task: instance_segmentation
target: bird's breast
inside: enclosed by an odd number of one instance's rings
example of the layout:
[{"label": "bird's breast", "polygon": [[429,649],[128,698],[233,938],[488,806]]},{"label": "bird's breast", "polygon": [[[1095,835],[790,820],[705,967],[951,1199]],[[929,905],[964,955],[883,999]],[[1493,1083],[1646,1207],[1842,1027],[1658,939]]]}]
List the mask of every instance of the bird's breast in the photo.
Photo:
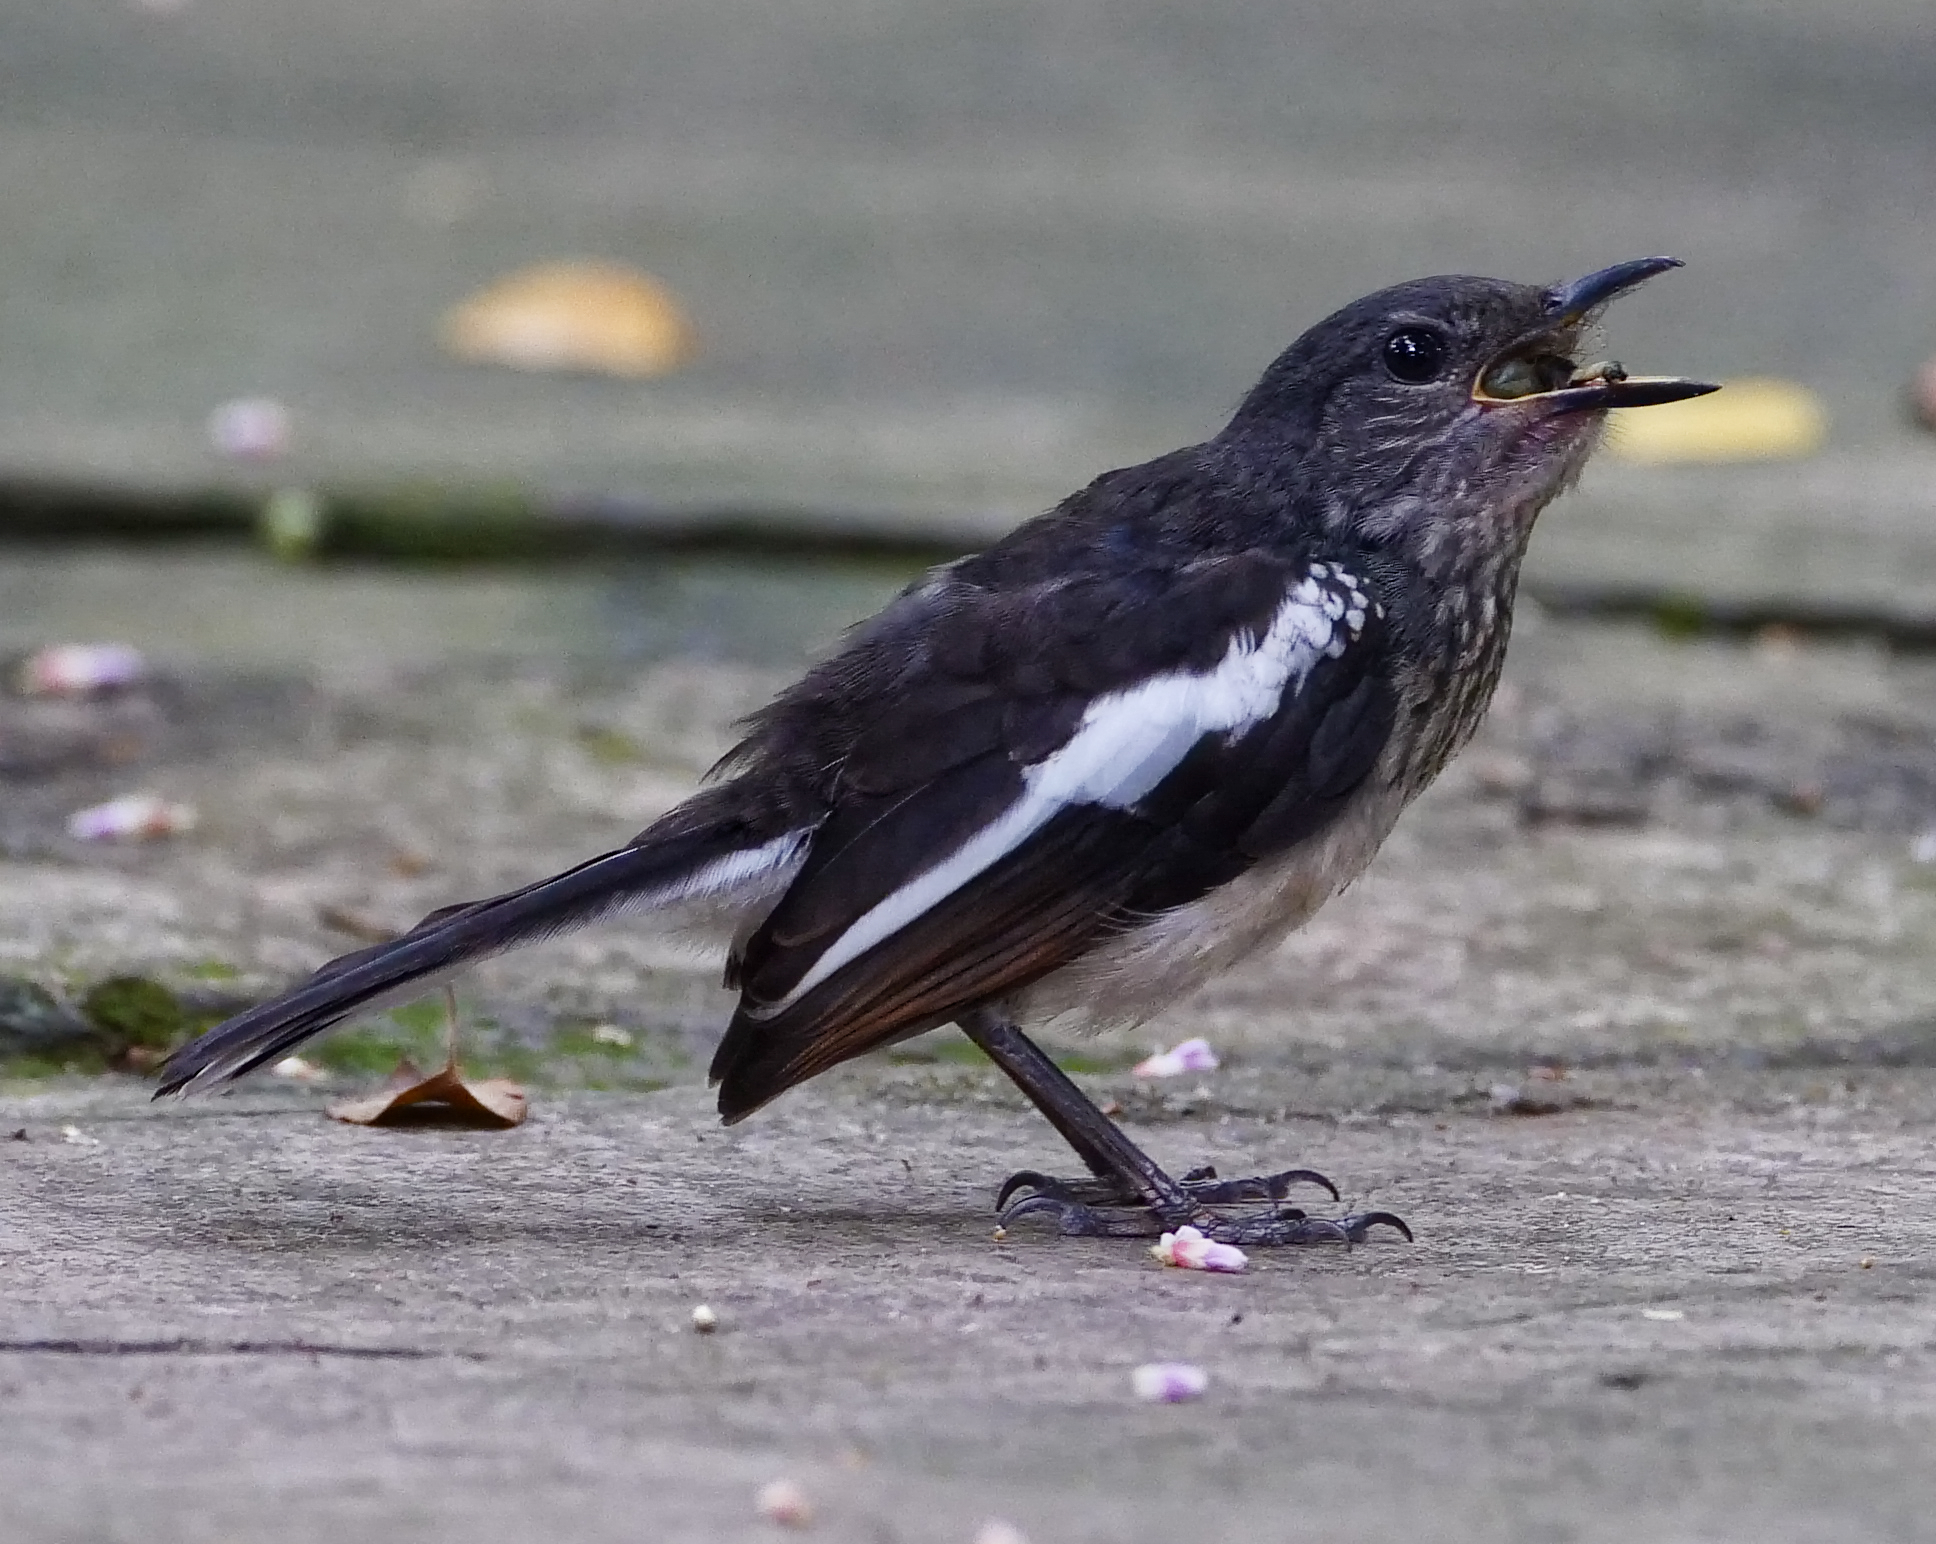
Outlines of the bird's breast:
[{"label": "bird's breast", "polygon": [[1067,1015],[1082,1029],[1129,1025],[1145,1020],[1188,991],[1287,935],[1307,920],[1365,869],[1391,830],[1407,799],[1401,790],[1381,784],[1367,787],[1319,836],[1260,863],[1197,900],[1154,916],[1117,934],[1079,960],[1030,987],[1014,1006],[1023,1018],[1036,1021]]}]

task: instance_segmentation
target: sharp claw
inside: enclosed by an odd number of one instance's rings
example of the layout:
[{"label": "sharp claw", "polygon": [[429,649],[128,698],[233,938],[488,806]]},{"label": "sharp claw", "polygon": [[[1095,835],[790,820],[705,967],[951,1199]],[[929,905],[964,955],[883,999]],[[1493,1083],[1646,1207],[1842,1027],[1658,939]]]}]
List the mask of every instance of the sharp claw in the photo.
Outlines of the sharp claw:
[{"label": "sharp claw", "polygon": [[1036,1171],[1022,1170],[1010,1175],[1000,1188],[995,1205],[998,1213],[1004,1211],[1015,1192],[1022,1189],[1028,1189],[1044,1194],[1055,1194],[1064,1190],[1062,1182]]},{"label": "sharp claw", "polygon": [[1244,1201],[1282,1201],[1295,1184],[1312,1184],[1326,1190],[1334,1201],[1341,1199],[1338,1189],[1327,1177],[1315,1170],[1293,1169],[1274,1174],[1231,1181],[1204,1187],[1195,1197],[1206,1204],[1232,1204]]},{"label": "sharp claw", "polygon": [[[1180,1219],[1159,1217],[1144,1201],[1106,1178],[1063,1180],[1031,1170],[1014,1172],[1001,1186],[996,1205],[1002,1226],[1032,1215],[1054,1216],[1059,1234],[1066,1237],[1151,1237],[1185,1219],[1221,1242],[1258,1246],[1362,1243],[1374,1226],[1388,1226],[1410,1243],[1414,1234],[1402,1218],[1385,1210],[1351,1214],[1336,1219],[1311,1217],[1302,1209],[1282,1204],[1287,1193],[1294,1185],[1309,1184],[1324,1188],[1336,1202],[1339,1189],[1324,1175],[1312,1169],[1290,1169],[1268,1176],[1220,1181],[1213,1166],[1202,1165],[1185,1175],[1182,1184],[1189,1191],[1193,1215]],[[1230,1217],[1204,1208],[1235,1206],[1248,1202],[1268,1202],[1268,1211]]]},{"label": "sharp claw", "polygon": [[1269,1177],[1268,1182],[1270,1200],[1281,1200],[1290,1186],[1294,1184],[1311,1184],[1326,1190],[1334,1202],[1342,1199],[1337,1187],[1326,1175],[1311,1169],[1290,1169]]},{"label": "sharp claw", "polygon": [[1150,1237],[1162,1232],[1162,1224],[1152,1213],[1143,1210],[1107,1215],[1080,1203],[1038,1194],[1019,1200],[1000,1215],[999,1223],[1005,1229],[1024,1216],[1044,1214],[1057,1218],[1059,1234],[1064,1237]]},{"label": "sharp claw", "polygon": [[1381,1224],[1392,1227],[1409,1243],[1414,1241],[1412,1231],[1403,1219],[1392,1213],[1381,1211],[1374,1211],[1350,1216],[1340,1220],[1352,1243],[1363,1242],[1370,1227]]},{"label": "sharp claw", "polygon": [[1006,1229],[1024,1217],[1036,1214],[1048,1214],[1058,1221],[1058,1231],[1064,1236],[1082,1236],[1082,1223],[1095,1220],[1094,1214],[1086,1207],[1045,1194],[1037,1193],[1023,1198],[1001,1212],[999,1225]]}]

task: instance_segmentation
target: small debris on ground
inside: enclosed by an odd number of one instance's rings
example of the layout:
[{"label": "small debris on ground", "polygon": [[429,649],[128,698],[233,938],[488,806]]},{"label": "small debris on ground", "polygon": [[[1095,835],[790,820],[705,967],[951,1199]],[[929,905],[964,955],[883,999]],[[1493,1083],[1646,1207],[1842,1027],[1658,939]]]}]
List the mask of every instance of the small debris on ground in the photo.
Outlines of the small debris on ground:
[{"label": "small debris on ground", "polygon": [[1489,1112],[1496,1115],[1525,1116],[1540,1116],[1556,1114],[1577,1107],[1582,1101],[1570,1096],[1528,1092],[1522,1085],[1513,1083],[1496,1083],[1488,1091],[1487,1102]]},{"label": "small debris on ground", "polygon": [[69,836],[83,842],[120,842],[149,840],[173,836],[192,830],[197,822],[197,813],[193,806],[167,801],[156,795],[139,792],[74,812],[65,824]]},{"label": "small debris on ground", "polygon": [[291,419],[287,408],[278,400],[268,397],[246,397],[231,400],[216,407],[208,416],[207,433],[211,447],[225,456],[242,461],[269,461],[281,456],[288,450],[291,436]]},{"label": "small debris on ground", "polygon": [[1216,1071],[1220,1061],[1208,1042],[1200,1038],[1194,1038],[1181,1043],[1170,1050],[1156,1053],[1135,1065],[1131,1070],[1133,1076],[1140,1078],[1167,1078],[1189,1073]]},{"label": "small debris on ground", "polygon": [[463,360],[537,371],[580,371],[639,378],[668,374],[691,360],[698,350],[693,328],[675,299],[656,279],[623,265],[596,261],[565,261],[542,264],[513,273],[469,297],[446,314],[440,332],[445,349]]},{"label": "small debris on ground", "polygon": [[718,1329],[719,1321],[716,1312],[708,1305],[702,1303],[694,1307],[691,1313],[691,1324],[694,1331],[703,1335],[712,1334]]},{"label": "small debris on ground", "polygon": [[1174,1231],[1162,1234],[1158,1243],[1150,1247],[1150,1254],[1165,1266],[1215,1273],[1241,1273],[1247,1268],[1248,1260],[1244,1252],[1236,1246],[1211,1240],[1194,1227],[1186,1225]]},{"label": "small debris on ground", "polygon": [[1029,1544],[1027,1537],[1017,1526],[1000,1519],[989,1519],[983,1523],[974,1536],[973,1544]]},{"label": "small debris on ground", "polygon": [[400,936],[400,931],[368,917],[348,907],[332,903],[322,903],[317,908],[318,922],[336,932],[372,944],[389,942]]},{"label": "small debris on ground", "polygon": [[1536,780],[1537,770],[1526,757],[1507,752],[1482,750],[1467,753],[1461,773],[1470,779],[1480,792],[1489,797],[1514,797],[1527,791]]},{"label": "small debris on ground", "polygon": [[761,1487],[756,1497],[756,1507],[760,1517],[785,1527],[802,1528],[810,1526],[814,1517],[812,1504],[803,1488],[791,1479],[782,1478],[771,1481]]},{"label": "small debris on ground", "polygon": [[1647,797],[1642,789],[1596,786],[1588,779],[1549,776],[1540,778],[1517,800],[1521,820],[1530,825],[1569,825],[1592,828],[1646,824],[1650,811]]},{"label": "small debris on ground", "polygon": [[398,877],[407,879],[420,877],[433,867],[434,859],[430,854],[419,849],[408,847],[399,847],[391,856],[389,863],[391,871]]},{"label": "small debris on ground", "polygon": [[1803,780],[1771,793],[1771,801],[1777,809],[1792,815],[1811,817],[1821,813],[1827,798],[1827,790],[1820,782]]},{"label": "small debris on ground", "polygon": [[134,686],[145,679],[149,670],[144,656],[131,646],[113,643],[52,645],[35,651],[22,662],[17,674],[18,689],[25,694],[40,696],[82,696]]},{"label": "small debris on ground", "polygon": [[1207,1372],[1192,1364],[1176,1362],[1143,1364],[1132,1372],[1132,1389],[1137,1398],[1148,1402],[1175,1403],[1191,1401],[1201,1397],[1208,1388]]},{"label": "small debris on ground", "polygon": [[84,1146],[101,1145],[99,1139],[89,1136],[74,1124],[62,1125],[60,1129],[63,1142],[70,1145],[80,1145]]},{"label": "small debris on ground", "polygon": [[274,1076],[298,1082],[314,1082],[325,1076],[323,1069],[297,1055],[290,1055],[273,1064],[271,1071]]},{"label": "small debris on ground", "polygon": [[602,1023],[595,1026],[591,1032],[591,1039],[598,1044],[621,1048],[632,1048],[635,1043],[633,1034],[614,1024]]},{"label": "small debris on ground", "polygon": [[1642,1317],[1651,1321],[1664,1322],[1677,1322],[1686,1318],[1683,1310],[1668,1308],[1647,1308],[1642,1311]]}]

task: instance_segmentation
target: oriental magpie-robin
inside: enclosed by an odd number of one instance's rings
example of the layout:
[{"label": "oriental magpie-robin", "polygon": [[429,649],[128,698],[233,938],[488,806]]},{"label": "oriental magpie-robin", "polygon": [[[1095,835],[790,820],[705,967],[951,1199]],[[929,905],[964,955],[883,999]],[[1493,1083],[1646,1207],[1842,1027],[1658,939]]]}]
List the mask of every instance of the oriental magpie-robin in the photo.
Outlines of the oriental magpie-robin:
[{"label": "oriental magpie-robin", "polygon": [[954,1021],[1020,1086],[1089,1168],[1082,1181],[1017,1174],[1001,1194],[1005,1218],[1046,1210],[1068,1234],[1137,1234],[1191,1222],[1218,1240],[1254,1245],[1358,1238],[1388,1212],[1319,1220],[1277,1204],[1292,1182],[1330,1183],[1308,1170],[1228,1182],[1202,1170],[1175,1180],[1132,1143],[1024,1034],[1020,1026],[1065,1014],[1130,1023],[1299,925],[1365,868],[1407,803],[1428,785],[1477,727],[1501,670],[1520,561],[1537,514],[1582,470],[1611,409],[1671,402],[1715,388],[1577,362],[1604,304],[1677,262],[1651,257],[1548,289],[1460,275],[1405,283],[1353,303],[1307,332],[1273,363],[1220,434],[1142,465],[1111,472],[982,553],[941,567],[910,588],[761,713],[707,785],[623,847],[515,892],[434,912],[403,937],[332,960],[284,996],[231,1018],[170,1057],[161,1093],[218,1085],[277,1059],[331,1025],[484,956],[624,912],[705,904],[737,920],[725,977],[741,996],[710,1069],[729,1123],[847,1058]]}]

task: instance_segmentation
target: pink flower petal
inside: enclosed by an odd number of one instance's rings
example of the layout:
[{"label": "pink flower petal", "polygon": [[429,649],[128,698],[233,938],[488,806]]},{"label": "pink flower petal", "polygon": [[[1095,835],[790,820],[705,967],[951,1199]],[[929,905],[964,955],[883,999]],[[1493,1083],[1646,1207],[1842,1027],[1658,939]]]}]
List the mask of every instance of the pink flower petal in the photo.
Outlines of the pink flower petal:
[{"label": "pink flower petal", "polygon": [[1167,1051],[1157,1053],[1132,1067],[1132,1076],[1144,1078],[1161,1078],[1177,1076],[1186,1073],[1215,1071],[1219,1065],[1219,1060],[1214,1050],[1205,1039],[1192,1038]]},{"label": "pink flower petal", "polygon": [[1132,1374],[1132,1388],[1137,1398],[1150,1402],[1172,1403],[1185,1402],[1201,1397],[1208,1388],[1208,1378],[1203,1369],[1187,1363],[1151,1363],[1137,1367]]},{"label": "pink flower petal", "polygon": [[806,1492],[796,1481],[780,1477],[761,1487],[756,1496],[756,1508],[760,1516],[783,1527],[806,1528],[813,1522],[814,1508]]},{"label": "pink flower petal", "polygon": [[169,803],[153,795],[136,793],[76,812],[67,820],[67,832],[73,839],[90,842],[142,840],[173,835],[191,829],[196,822],[196,813],[191,806]]},{"label": "pink flower petal", "polygon": [[22,691],[36,695],[82,694],[135,684],[146,675],[146,661],[133,647],[117,644],[72,644],[51,646],[35,652],[21,665],[19,680]]},{"label": "pink flower petal", "polygon": [[1163,1234],[1156,1245],[1151,1246],[1150,1253],[1164,1265],[1185,1269],[1222,1273],[1240,1273],[1247,1268],[1248,1258],[1240,1248],[1206,1238],[1197,1228],[1186,1225],[1173,1232]]},{"label": "pink flower petal", "polygon": [[291,436],[290,413],[282,403],[271,397],[237,398],[218,406],[209,415],[207,430],[211,445],[219,452],[234,459],[253,461],[273,460],[287,451]]}]

